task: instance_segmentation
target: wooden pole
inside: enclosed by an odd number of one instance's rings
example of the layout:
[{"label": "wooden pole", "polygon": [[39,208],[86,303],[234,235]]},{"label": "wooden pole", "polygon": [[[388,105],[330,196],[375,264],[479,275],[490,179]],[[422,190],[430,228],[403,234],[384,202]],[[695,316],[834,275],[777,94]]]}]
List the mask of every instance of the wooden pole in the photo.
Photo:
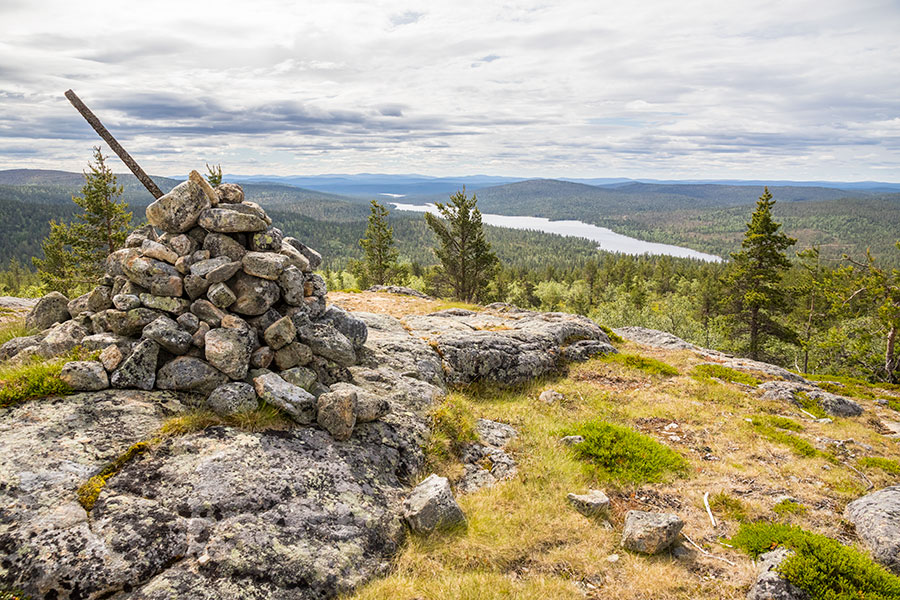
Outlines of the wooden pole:
[{"label": "wooden pole", "polygon": [[71,89],[65,92],[65,96],[98,134],[109,146],[125,164],[150,193],[157,199],[164,194],[160,189],[117,141],[96,116]]}]

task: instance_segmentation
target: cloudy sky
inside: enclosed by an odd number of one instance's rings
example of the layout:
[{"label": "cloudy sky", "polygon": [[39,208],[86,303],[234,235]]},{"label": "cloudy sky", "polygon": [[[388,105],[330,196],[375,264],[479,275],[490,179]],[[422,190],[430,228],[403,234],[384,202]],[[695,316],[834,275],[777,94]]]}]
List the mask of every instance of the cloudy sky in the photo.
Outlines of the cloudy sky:
[{"label": "cloudy sky", "polygon": [[508,176],[807,179],[900,181],[900,3],[894,0],[661,1],[558,0],[549,2],[322,0],[230,2],[0,0],[0,168],[52,168],[81,171],[99,139],[62,96],[72,87],[149,172],[175,175],[208,163],[221,163],[227,173],[302,174],[375,172],[456,175],[482,173]]}]

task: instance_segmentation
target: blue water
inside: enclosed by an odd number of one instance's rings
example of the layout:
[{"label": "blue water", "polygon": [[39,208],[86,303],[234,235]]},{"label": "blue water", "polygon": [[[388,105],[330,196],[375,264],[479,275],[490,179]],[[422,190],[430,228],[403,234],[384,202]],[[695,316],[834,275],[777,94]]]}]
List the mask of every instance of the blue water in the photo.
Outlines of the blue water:
[{"label": "blue water", "polygon": [[[482,223],[496,226],[524,230],[533,230],[573,237],[585,238],[597,243],[600,250],[635,255],[651,254],[698,259],[710,262],[722,262],[720,257],[673,245],[643,241],[616,233],[610,229],[572,220],[552,221],[546,218],[523,216],[511,216],[482,213]],[[397,210],[438,214],[433,204],[419,205],[390,202]]]}]

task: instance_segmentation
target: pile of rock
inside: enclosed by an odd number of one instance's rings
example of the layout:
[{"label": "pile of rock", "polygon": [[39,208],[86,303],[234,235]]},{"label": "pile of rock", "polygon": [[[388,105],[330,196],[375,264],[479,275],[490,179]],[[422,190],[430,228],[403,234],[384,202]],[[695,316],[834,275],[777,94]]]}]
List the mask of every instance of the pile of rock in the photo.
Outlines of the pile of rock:
[{"label": "pile of rock", "polygon": [[99,361],[76,361],[65,366],[61,377],[76,390],[93,391],[108,388],[160,389],[199,393],[214,411],[227,413],[256,408],[259,398],[282,409],[300,424],[319,423],[337,439],[348,439],[357,420],[373,420],[383,416],[385,405],[361,406],[355,391],[328,387],[351,378],[346,368],[355,364],[368,332],[364,322],[335,307],[325,307],[326,282],[313,271],[322,263],[321,255],[296,239],[284,236],[258,204],[245,200],[241,186],[226,183],[214,189],[194,170],[189,178],[146,208],[148,225],[133,231],[123,248],[108,256],[105,278],[90,292],[71,301],[57,292],[42,298],[29,314],[25,323],[42,333],[13,340],[0,347],[0,359],[56,356],[78,346],[100,352]]}]

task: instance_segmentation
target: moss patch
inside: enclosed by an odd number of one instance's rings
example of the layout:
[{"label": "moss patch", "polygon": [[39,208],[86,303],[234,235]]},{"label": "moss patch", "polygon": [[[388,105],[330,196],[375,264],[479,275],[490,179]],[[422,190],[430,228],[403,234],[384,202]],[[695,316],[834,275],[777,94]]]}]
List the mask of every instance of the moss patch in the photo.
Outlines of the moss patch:
[{"label": "moss patch", "polygon": [[658,375],[668,377],[672,377],[678,375],[678,370],[670,365],[659,360],[642,356],[637,354],[623,353],[618,353],[614,354],[607,354],[599,359],[603,362],[618,364],[653,375]]},{"label": "moss patch", "polygon": [[688,463],[681,455],[650,437],[639,433],[630,428],[594,419],[562,431],[562,435],[581,435],[585,441],[571,447],[579,458],[589,462],[600,478],[625,483],[638,484],[662,481],[673,475],[684,476],[688,470]]},{"label": "moss patch", "polygon": [[724,492],[719,492],[710,498],[709,502],[711,510],[719,514],[724,514],[726,518],[743,523],[749,519],[747,506],[741,500],[730,495]]},{"label": "moss patch", "polygon": [[881,457],[863,457],[858,460],[859,466],[866,468],[876,468],[893,475],[900,475],[900,462],[894,460]]},{"label": "moss patch", "polygon": [[617,344],[624,344],[624,339],[613,331],[612,329],[605,325],[599,323],[599,326],[601,329],[607,336],[612,343]]},{"label": "moss patch", "polygon": [[792,515],[804,514],[807,512],[807,508],[801,503],[787,499],[784,499],[773,506],[772,510],[778,515],[782,517],[786,517]]},{"label": "moss patch", "polygon": [[900,597],[900,577],[895,576],[863,554],[830,538],[808,532],[798,527],[782,524],[759,522],[743,525],[730,542],[754,557],[780,546],[788,547],[796,553],[786,560],[776,569],[786,580],[809,593],[810,597],[822,600],[877,600]]},{"label": "moss patch", "polygon": [[0,369],[0,408],[12,406],[32,399],[54,395],[71,394],[73,390],[59,378],[62,367],[69,359],[61,359],[50,361],[36,361],[14,366],[10,366]]},{"label": "moss patch", "polygon": [[710,364],[701,364],[694,367],[691,372],[691,376],[695,379],[699,380],[710,379],[718,379],[724,381],[743,384],[753,386],[757,386],[761,382],[757,378],[750,375],[722,365]]},{"label": "moss patch", "polygon": [[811,398],[804,392],[799,392],[794,395],[797,404],[809,413],[818,418],[827,418],[827,414],[815,399]]},{"label": "moss patch", "polygon": [[755,417],[751,419],[751,424],[754,430],[764,437],[774,442],[787,446],[796,454],[803,457],[814,457],[821,453],[810,443],[803,439],[779,429],[771,424],[764,417]]}]

